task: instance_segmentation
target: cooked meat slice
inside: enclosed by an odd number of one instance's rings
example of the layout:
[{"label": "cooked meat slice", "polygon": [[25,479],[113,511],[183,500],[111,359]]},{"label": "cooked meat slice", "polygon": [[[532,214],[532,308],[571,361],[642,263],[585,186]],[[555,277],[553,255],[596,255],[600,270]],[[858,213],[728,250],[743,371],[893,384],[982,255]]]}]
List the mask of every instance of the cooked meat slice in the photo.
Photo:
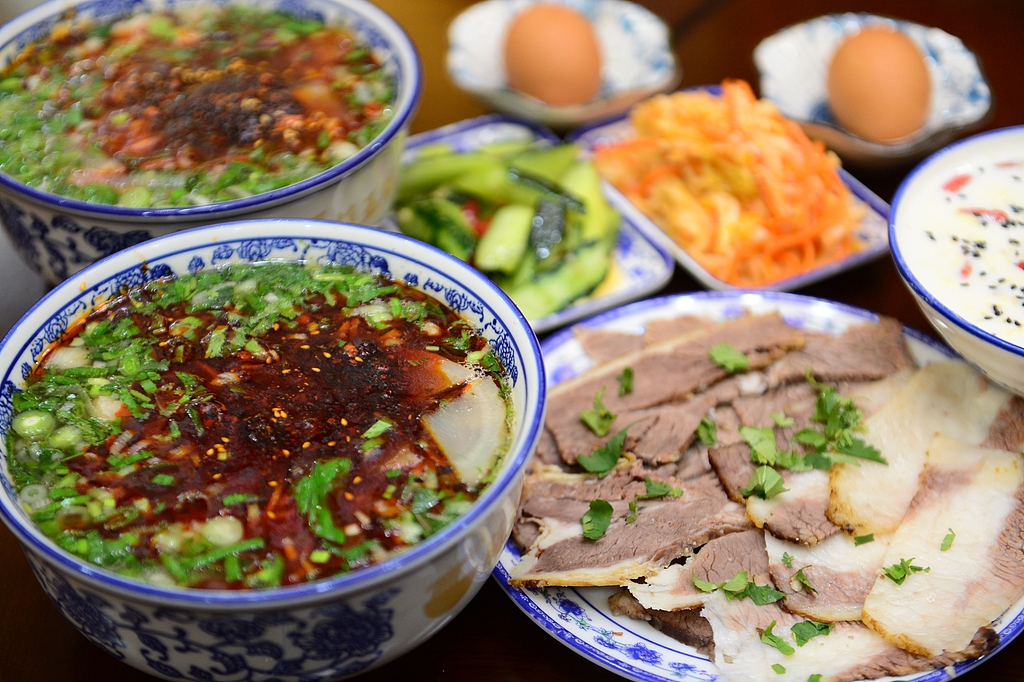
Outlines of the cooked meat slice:
[{"label": "cooked meat slice", "polygon": [[[786,610],[820,622],[860,621],[864,601],[874,582],[882,564],[889,541],[889,536],[878,536],[874,541],[858,544],[847,533],[837,533],[809,548],[765,534],[771,576],[776,588],[786,594],[783,605]],[[813,585],[814,591],[807,588],[796,576],[799,571]]]},{"label": "cooked meat slice", "polygon": [[857,535],[890,533],[896,530],[916,492],[919,477],[924,467],[926,452],[934,434],[943,433],[965,443],[978,444],[987,439],[991,425],[1010,399],[1008,392],[991,384],[976,370],[963,361],[945,361],[931,364],[919,370],[891,401],[865,421],[865,440],[877,448],[888,461],[887,465],[865,460],[860,466],[841,464],[832,467],[830,483],[831,492],[828,516],[832,521]]},{"label": "cooked meat slice", "polygon": [[[716,682],[748,682],[752,680],[771,680],[781,682],[806,682],[811,675],[817,674],[829,682],[842,682],[908,674],[944,667],[990,651],[998,642],[998,637],[987,628],[978,631],[972,646],[961,654],[929,659],[900,649],[863,624],[855,622],[837,622],[830,634],[815,636],[800,647],[792,635],[792,627],[805,619],[801,616],[789,613],[776,604],[758,606],[748,599],[729,601],[720,591],[710,594],[701,613],[711,624],[715,645],[713,661],[721,671]],[[787,657],[780,650],[762,642],[761,635],[774,622],[772,633],[790,645],[795,652]],[[779,672],[771,665],[779,665],[785,672]]]},{"label": "cooked meat slice", "polygon": [[902,325],[894,319],[884,318],[877,324],[867,323],[852,327],[841,335],[809,334],[804,349],[791,354],[773,365],[768,372],[768,385],[773,387],[803,379],[808,369],[820,381],[830,382],[878,380],[905,368],[915,366],[902,333]]},{"label": "cooked meat slice", "polygon": [[707,593],[696,588],[693,581],[694,577],[707,582],[720,583],[728,581],[742,571],[747,573],[748,579],[759,585],[769,584],[769,567],[764,534],[761,530],[751,530],[725,535],[711,540],[684,564],[674,563],[646,578],[643,583],[634,582],[627,585],[628,590],[644,608],[666,611],[700,608]]},{"label": "cooked meat slice", "polygon": [[796,543],[811,546],[839,532],[840,528],[829,520],[826,514],[829,503],[829,473],[819,470],[803,472],[782,471],[786,490],[766,501],[754,496],[746,498],[747,515],[756,526],[764,528],[777,537]]},{"label": "cooked meat slice", "polygon": [[651,471],[659,476],[670,477],[685,480],[689,480],[700,477],[712,472],[708,458],[708,448],[698,444],[692,444],[683,454],[678,461],[655,466]]},{"label": "cooked meat slice", "polygon": [[[964,651],[979,628],[987,625],[1024,595],[1024,462],[1020,454],[973,446],[939,435],[931,444],[916,496],[892,539],[882,564],[887,567],[909,560],[922,571],[909,573],[901,584],[883,575],[877,579],[864,604],[863,622],[900,647],[927,656]],[[951,545],[944,541],[951,530],[955,535]]]},{"label": "cooked meat slice", "polygon": [[710,623],[700,615],[699,609],[671,611],[661,611],[644,608],[627,590],[621,590],[609,597],[609,607],[613,614],[626,616],[633,619],[647,621],[656,629],[670,637],[696,649],[698,653],[704,654],[710,658],[713,654],[714,645]]},{"label": "cooked meat slice", "polygon": [[[714,476],[709,475],[693,481],[666,481],[683,491],[679,497],[666,497],[639,501],[637,519],[627,524],[630,501],[647,490],[644,482],[632,472],[619,470],[603,479],[590,475],[560,474],[557,479],[528,481],[521,512],[524,519],[530,519],[541,528],[538,538],[511,572],[513,584],[523,586],[566,585],[624,585],[630,580],[649,575],[677,558],[689,555],[714,537],[751,528],[742,506],[730,501]],[[595,540],[583,539],[581,519],[594,499],[607,500],[613,508],[612,521],[602,538]]]},{"label": "cooked meat slice", "polygon": [[536,450],[530,464],[531,470],[534,462],[538,462],[549,465],[562,466],[563,464],[558,452],[557,445],[552,434],[546,428],[541,430],[541,432]]},{"label": "cooked meat slice", "polygon": [[991,448],[1014,452],[1021,451],[1024,446],[1024,399],[1018,396],[1013,396],[1000,412],[991,426],[987,438],[981,445],[987,448]]},{"label": "cooked meat slice", "polygon": [[755,468],[750,459],[750,447],[744,442],[716,447],[712,447],[709,451],[709,462],[719,479],[729,498],[738,503],[745,504],[745,499],[739,491],[746,487]]},{"label": "cooked meat slice", "polygon": [[659,320],[652,320],[647,322],[644,334],[644,344],[649,345],[663,342],[700,329],[712,326],[716,323],[710,318],[702,316],[681,316],[674,318]]},{"label": "cooked meat slice", "polygon": [[574,335],[581,345],[588,356],[596,363],[603,363],[630,354],[643,348],[646,342],[643,335],[614,331],[607,331],[599,329],[591,329],[578,324],[573,331]]},{"label": "cooked meat slice", "polygon": [[782,413],[794,420],[796,429],[807,427],[814,410],[814,402],[819,392],[808,382],[802,381],[769,391],[760,395],[738,397],[732,404],[743,426],[776,427],[772,413]]},{"label": "cooked meat slice", "polygon": [[[751,358],[751,369],[763,368],[789,351],[803,345],[803,334],[789,326],[777,315],[760,317],[746,317],[696,331],[641,350],[596,367],[580,376],[556,385],[549,394],[548,415],[553,416],[568,414],[577,415],[580,410],[590,408],[596,393],[604,387],[604,403],[616,415],[688,398],[730,375],[709,358],[709,349],[717,343],[728,343]],[[626,366],[633,369],[633,392],[618,396],[616,379]],[[556,429],[552,426],[553,432],[562,444]]]}]

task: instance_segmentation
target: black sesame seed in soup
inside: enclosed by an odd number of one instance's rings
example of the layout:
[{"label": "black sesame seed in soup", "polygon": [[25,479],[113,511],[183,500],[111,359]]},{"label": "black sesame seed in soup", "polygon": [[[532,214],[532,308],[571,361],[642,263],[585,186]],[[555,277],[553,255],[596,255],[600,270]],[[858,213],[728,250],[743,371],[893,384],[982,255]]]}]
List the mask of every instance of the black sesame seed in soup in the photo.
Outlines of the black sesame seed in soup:
[{"label": "black sesame seed in soup", "polygon": [[495,422],[482,463],[495,467],[509,443],[507,378],[485,338],[449,307],[400,283],[341,267],[313,269],[283,263],[200,272],[133,289],[88,316],[45,354],[15,398],[16,413],[8,440],[11,473],[24,505],[44,532],[64,549],[108,569],[149,582],[202,588],[245,589],[295,584],[352,571],[380,561],[441,530],[469,507],[489,481],[486,471],[470,471],[464,460],[452,458],[454,436],[440,424],[446,405],[470,405],[474,419]]}]

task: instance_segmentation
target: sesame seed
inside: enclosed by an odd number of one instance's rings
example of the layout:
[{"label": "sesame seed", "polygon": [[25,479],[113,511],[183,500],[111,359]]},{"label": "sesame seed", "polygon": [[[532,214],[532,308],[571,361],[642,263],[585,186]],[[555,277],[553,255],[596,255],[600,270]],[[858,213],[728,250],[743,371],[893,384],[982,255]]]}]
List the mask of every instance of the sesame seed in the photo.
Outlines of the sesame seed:
[{"label": "sesame seed", "polygon": [[314,368],[311,368],[313,372],[317,372],[317,373],[321,372],[321,369],[316,367],[312,367]]},{"label": "sesame seed", "polygon": [[305,449],[310,447],[311,445],[312,444],[308,441],[307,441],[302,444],[302,448]]}]

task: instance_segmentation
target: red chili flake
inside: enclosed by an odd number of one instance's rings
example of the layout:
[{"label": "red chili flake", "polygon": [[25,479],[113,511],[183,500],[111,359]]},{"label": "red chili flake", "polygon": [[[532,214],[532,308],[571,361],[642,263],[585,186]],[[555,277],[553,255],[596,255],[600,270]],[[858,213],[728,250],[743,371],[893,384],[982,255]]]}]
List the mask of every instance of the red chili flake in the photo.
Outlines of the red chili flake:
[{"label": "red chili flake", "polygon": [[1020,269],[1024,270],[1024,261],[1019,261],[1014,265]]},{"label": "red chili flake", "polygon": [[486,231],[489,221],[482,221],[480,217],[480,207],[476,200],[471,198],[466,201],[462,208],[462,213],[467,220],[470,226],[479,237]]},{"label": "red chili flake", "polygon": [[969,261],[965,261],[963,265],[960,270],[960,273],[963,278],[968,278],[972,271],[972,266]]},{"label": "red chili flake", "polygon": [[942,186],[943,190],[954,193],[960,191],[973,177],[969,174],[961,174],[955,176],[949,180]]},{"label": "red chili flake", "polygon": [[996,162],[995,165],[998,168],[1010,168],[1022,166],[1020,161],[1003,161],[1001,162]]},{"label": "red chili flake", "polygon": [[999,223],[1005,223],[1009,221],[1009,216],[1005,211],[998,209],[976,208],[961,208],[959,212],[970,214],[980,218],[988,218]]}]

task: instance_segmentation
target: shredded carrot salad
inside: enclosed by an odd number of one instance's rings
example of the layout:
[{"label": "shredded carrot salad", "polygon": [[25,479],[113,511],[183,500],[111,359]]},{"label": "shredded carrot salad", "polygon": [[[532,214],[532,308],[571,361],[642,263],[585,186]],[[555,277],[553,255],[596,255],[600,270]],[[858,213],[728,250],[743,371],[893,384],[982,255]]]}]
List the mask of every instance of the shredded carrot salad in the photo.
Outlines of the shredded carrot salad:
[{"label": "shredded carrot salad", "polygon": [[761,286],[802,273],[863,248],[854,231],[864,215],[863,204],[856,201],[838,175],[839,160],[819,142],[811,141],[795,123],[784,118],[770,101],[757,99],[745,81],[725,80],[721,98],[705,91],[687,91],[655,97],[635,107],[630,117],[636,137],[599,148],[594,156],[599,171],[714,277],[737,286]]}]

